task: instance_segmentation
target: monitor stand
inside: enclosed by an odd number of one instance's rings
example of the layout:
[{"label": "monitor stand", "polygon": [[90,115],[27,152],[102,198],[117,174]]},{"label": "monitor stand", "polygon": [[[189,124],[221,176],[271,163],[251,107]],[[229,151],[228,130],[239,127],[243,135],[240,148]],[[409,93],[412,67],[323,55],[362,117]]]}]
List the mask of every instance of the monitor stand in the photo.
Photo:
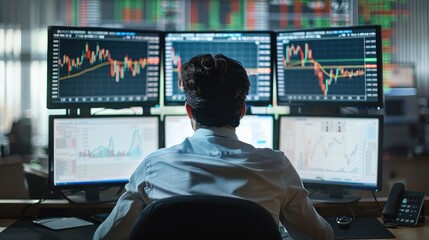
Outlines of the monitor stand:
[{"label": "monitor stand", "polygon": [[319,194],[315,193],[308,197],[314,202],[321,203],[344,203],[342,204],[353,203],[358,202],[361,198],[360,196],[346,195],[344,195],[344,191],[343,187],[337,186],[330,186],[332,187],[323,188],[323,190],[327,190],[327,193]]},{"label": "monitor stand", "polygon": [[96,188],[85,188],[84,190],[85,194],[75,195],[70,195],[66,197],[71,201],[75,203],[96,203],[111,202],[115,202],[117,201],[119,197],[117,196],[118,195],[101,193],[99,189],[99,188],[94,187]]}]

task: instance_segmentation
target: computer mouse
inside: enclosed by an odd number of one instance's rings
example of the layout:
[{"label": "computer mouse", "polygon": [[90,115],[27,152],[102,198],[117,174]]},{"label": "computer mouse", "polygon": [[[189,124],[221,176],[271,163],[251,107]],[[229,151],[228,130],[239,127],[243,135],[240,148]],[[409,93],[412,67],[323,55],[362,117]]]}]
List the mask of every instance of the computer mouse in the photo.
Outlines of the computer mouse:
[{"label": "computer mouse", "polygon": [[353,220],[353,218],[349,216],[339,216],[336,218],[336,222],[339,227],[343,229],[345,229],[349,228],[349,227]]}]

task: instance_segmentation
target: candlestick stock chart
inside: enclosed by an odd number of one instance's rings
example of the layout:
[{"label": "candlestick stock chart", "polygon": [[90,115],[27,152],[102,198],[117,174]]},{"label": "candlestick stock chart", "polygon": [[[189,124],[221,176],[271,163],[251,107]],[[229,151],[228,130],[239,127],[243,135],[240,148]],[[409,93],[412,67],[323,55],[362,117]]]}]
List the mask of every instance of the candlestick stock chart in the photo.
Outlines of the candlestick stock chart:
[{"label": "candlestick stock chart", "polygon": [[284,73],[287,79],[285,89],[286,94],[291,93],[295,94],[314,95],[322,97],[328,95],[346,95],[350,96],[357,95],[365,95],[365,55],[364,46],[362,38],[349,39],[316,41],[290,41],[290,43],[284,45],[283,55],[282,60],[284,69]]},{"label": "candlestick stock chart", "polygon": [[158,64],[159,59],[155,58],[147,58],[147,43],[137,42],[132,43],[128,42],[110,41],[78,40],[62,39],[60,43],[61,48],[58,65],[60,72],[59,81],[62,97],[89,96],[109,96],[122,95],[125,93],[132,95],[143,95],[142,91],[146,89],[147,68],[149,64]]}]

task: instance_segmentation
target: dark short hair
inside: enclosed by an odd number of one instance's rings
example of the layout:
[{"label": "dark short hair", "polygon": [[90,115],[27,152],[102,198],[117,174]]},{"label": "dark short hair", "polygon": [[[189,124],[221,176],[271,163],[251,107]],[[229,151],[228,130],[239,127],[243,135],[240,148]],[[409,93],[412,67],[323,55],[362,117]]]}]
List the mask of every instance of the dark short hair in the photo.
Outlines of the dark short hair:
[{"label": "dark short hair", "polygon": [[183,88],[186,96],[186,101],[192,109],[192,113],[197,122],[203,125],[219,127],[227,125],[238,127],[240,120],[240,114],[250,87],[250,82],[245,68],[237,61],[220,54],[214,56],[210,54],[197,55],[181,66],[179,72],[179,87]]}]

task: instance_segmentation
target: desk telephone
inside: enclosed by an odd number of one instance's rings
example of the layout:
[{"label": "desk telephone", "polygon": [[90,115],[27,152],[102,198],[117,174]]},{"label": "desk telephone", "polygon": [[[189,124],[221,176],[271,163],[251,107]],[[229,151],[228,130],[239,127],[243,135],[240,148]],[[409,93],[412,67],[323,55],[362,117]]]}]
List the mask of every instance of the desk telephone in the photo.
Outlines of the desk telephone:
[{"label": "desk telephone", "polygon": [[417,223],[424,222],[424,200],[425,194],[424,192],[410,191],[405,191],[405,186],[401,183],[395,183],[392,187],[388,197],[387,202],[382,212],[383,222],[386,227],[407,226],[416,226]]}]

